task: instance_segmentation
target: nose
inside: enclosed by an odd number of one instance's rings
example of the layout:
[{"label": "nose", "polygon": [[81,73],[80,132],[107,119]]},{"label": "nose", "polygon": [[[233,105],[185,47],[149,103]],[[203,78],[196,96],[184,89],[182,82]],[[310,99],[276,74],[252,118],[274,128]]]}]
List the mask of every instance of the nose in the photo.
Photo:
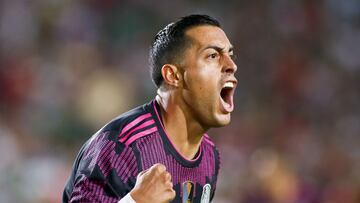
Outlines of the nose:
[{"label": "nose", "polygon": [[230,55],[226,55],[224,58],[223,71],[227,73],[231,73],[234,74],[237,70],[237,66],[233,60]]}]

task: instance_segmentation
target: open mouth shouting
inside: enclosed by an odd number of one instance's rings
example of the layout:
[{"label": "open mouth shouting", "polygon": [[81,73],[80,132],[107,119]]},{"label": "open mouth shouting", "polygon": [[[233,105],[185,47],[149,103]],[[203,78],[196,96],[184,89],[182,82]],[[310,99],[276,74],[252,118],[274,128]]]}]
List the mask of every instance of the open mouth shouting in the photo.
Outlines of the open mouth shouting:
[{"label": "open mouth shouting", "polygon": [[221,109],[223,112],[224,113],[230,113],[234,110],[234,106],[233,97],[235,90],[237,82],[236,80],[228,80],[230,81],[226,81],[222,86],[220,93],[220,101]]}]

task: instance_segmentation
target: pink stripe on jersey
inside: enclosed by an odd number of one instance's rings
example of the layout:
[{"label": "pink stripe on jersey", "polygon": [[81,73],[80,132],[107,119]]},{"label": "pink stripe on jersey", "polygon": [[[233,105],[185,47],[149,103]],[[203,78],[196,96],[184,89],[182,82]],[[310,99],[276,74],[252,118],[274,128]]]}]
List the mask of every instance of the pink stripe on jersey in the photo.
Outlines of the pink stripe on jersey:
[{"label": "pink stripe on jersey", "polygon": [[129,135],[135,131],[148,126],[155,123],[155,121],[154,120],[150,120],[145,122],[139,126],[135,128],[134,128],[130,131],[124,136],[120,139],[120,142],[124,142],[129,136]]},{"label": "pink stripe on jersey", "polygon": [[95,164],[99,165],[100,170],[104,177],[108,177],[111,171],[115,170],[123,183],[127,182],[130,177],[135,177],[137,172],[136,158],[131,148],[125,147],[120,154],[116,153],[115,149],[117,144],[111,140],[107,140],[106,136],[100,135],[92,141],[95,143],[91,143],[92,148],[89,148],[84,159],[90,159],[91,161],[89,165],[90,169],[94,168]]},{"label": "pink stripe on jersey", "polygon": [[101,150],[100,155],[99,155],[97,164],[99,165],[100,169],[103,173],[105,177],[108,176],[109,172],[112,168],[111,164],[111,160],[115,155],[116,157],[114,149],[115,147],[115,143],[110,141],[104,141],[107,142],[104,148],[102,149]]},{"label": "pink stripe on jersey", "polygon": [[[136,159],[133,153],[132,152],[131,148],[125,148],[123,152],[118,156],[116,161],[115,164],[115,168],[119,177],[121,177],[121,179],[124,183],[127,182],[130,177],[135,177],[136,175],[137,170]],[[135,169],[135,174],[134,172]]]},{"label": "pink stripe on jersey", "polygon": [[128,130],[134,126],[147,118],[151,117],[151,113],[146,113],[148,114],[145,114],[141,116],[140,116],[128,124],[124,127],[119,135],[119,137]]},{"label": "pink stripe on jersey", "polygon": [[206,133],[204,137],[204,141],[205,141],[211,145],[211,146],[215,146],[215,145],[207,134]]},{"label": "pink stripe on jersey", "polygon": [[80,181],[75,184],[73,191],[70,198],[69,202],[105,202],[103,203],[110,202],[117,202],[119,198],[115,197],[111,197],[104,194],[104,183],[100,181],[92,180],[88,179],[87,177],[83,177]]},{"label": "pink stripe on jersey", "polygon": [[149,129],[138,133],[134,135],[125,142],[125,146],[126,144],[127,146],[137,139],[144,136],[152,133],[157,131],[157,127],[156,126],[154,127]]}]

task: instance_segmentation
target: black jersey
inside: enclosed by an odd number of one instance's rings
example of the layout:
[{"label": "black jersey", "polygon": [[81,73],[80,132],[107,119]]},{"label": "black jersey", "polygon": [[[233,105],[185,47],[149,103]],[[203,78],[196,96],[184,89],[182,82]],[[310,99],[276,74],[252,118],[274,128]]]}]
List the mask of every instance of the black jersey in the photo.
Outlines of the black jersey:
[{"label": "black jersey", "polygon": [[122,115],[110,122],[89,139],[82,147],[75,161],[71,176],[66,184],[63,196],[63,202],[117,202],[134,188],[138,173],[149,168],[156,163],[160,163],[166,166],[167,170],[172,176],[173,188],[176,192],[176,196],[173,202],[185,203],[192,202],[207,203],[212,199],[214,195],[219,167],[219,154],[210,138],[207,134],[203,136],[199,150],[194,159],[190,160],[182,156],[176,149],[166,133],[162,124],[159,112],[159,106],[155,100],[136,108]]}]

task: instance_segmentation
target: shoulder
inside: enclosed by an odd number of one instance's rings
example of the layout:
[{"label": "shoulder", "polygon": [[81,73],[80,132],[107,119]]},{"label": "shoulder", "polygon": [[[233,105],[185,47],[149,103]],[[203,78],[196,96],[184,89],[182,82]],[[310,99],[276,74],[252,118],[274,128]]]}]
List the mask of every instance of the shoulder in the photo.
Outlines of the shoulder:
[{"label": "shoulder", "polygon": [[203,142],[206,150],[207,149],[209,151],[213,152],[214,157],[216,161],[217,162],[219,162],[216,164],[220,164],[220,153],[214,142],[210,136],[206,134],[205,134],[203,138]]},{"label": "shoulder", "polygon": [[100,130],[100,132],[106,132],[108,131],[119,132],[130,123],[134,121],[137,121],[143,119],[147,119],[145,118],[151,117],[151,114],[147,111],[146,104],[139,106],[120,115],[115,118],[109,122],[103,127]]},{"label": "shoulder", "polygon": [[109,122],[97,132],[86,142],[81,150],[81,156],[79,159],[78,167],[79,171],[87,176],[96,174],[100,174],[99,177],[107,177],[114,170],[121,176],[125,177],[123,181],[127,181],[127,177],[120,170],[126,168],[132,172],[128,171],[131,176],[135,175],[137,169],[136,164],[137,157],[134,152],[133,148],[126,145],[126,141],[121,139],[122,134],[127,133],[137,127],[139,124],[144,123],[152,116],[146,110],[144,105],[135,108],[127,112],[122,114]]},{"label": "shoulder", "polygon": [[211,137],[207,134],[206,133],[203,137],[203,141],[205,142],[203,142],[205,146],[212,149],[217,152],[218,152],[218,150],[214,142]]},{"label": "shoulder", "polygon": [[209,159],[213,159],[214,162],[211,162],[214,164],[214,168],[215,182],[216,182],[217,177],[219,173],[221,163],[220,154],[220,153],[212,139],[206,134],[205,134],[203,138],[203,140],[205,151],[207,151],[207,153],[211,158]]},{"label": "shoulder", "polygon": [[152,102],[148,103],[133,109],[119,116],[111,121],[102,128],[98,133],[111,132],[109,135],[109,139],[113,140],[121,145],[129,146],[133,142],[141,137],[145,136],[157,131],[155,116],[151,110]]},{"label": "shoulder", "polygon": [[92,136],[87,141],[82,148],[81,151],[85,152],[85,156],[90,151],[95,151],[91,153],[105,151],[110,147],[114,149],[116,147],[118,152],[120,147],[122,150],[126,146],[118,140],[120,140],[120,135],[124,130],[132,128],[131,126],[135,126],[136,123],[147,119],[151,115],[146,110],[145,105],[139,106],[131,110],[120,115],[109,122]]}]

